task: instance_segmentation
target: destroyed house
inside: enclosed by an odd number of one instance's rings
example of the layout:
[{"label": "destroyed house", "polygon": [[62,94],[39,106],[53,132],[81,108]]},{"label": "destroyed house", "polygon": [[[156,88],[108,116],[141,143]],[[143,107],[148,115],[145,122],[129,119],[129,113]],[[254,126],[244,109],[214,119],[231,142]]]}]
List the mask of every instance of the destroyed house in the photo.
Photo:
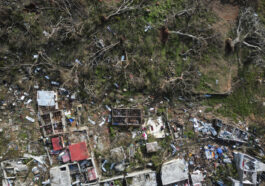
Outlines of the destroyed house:
[{"label": "destroyed house", "polygon": [[116,109],[112,109],[112,125],[127,126],[141,126],[142,122],[142,114],[141,109],[119,108],[114,108]]},{"label": "destroyed house", "polygon": [[86,159],[88,160],[84,160],[77,162],[73,163],[69,163],[68,166],[70,171],[70,175],[71,177],[72,183],[79,182],[83,184],[88,183],[92,183],[98,180],[98,175],[96,169],[94,165],[95,165],[92,160],[93,159]]},{"label": "destroyed house", "polygon": [[4,186],[14,186],[19,185],[20,181],[25,180],[28,176],[29,172],[29,168],[27,164],[23,161],[26,160],[28,160],[28,158],[18,158],[20,159],[7,160],[1,161],[0,165],[1,181],[0,186],[1,184]]},{"label": "destroyed house", "polygon": [[60,111],[55,111],[40,115],[40,114],[38,115],[40,126],[40,127],[42,130],[44,137],[52,136],[55,135],[62,134],[66,132],[66,122],[65,117],[63,111],[58,110]]},{"label": "destroyed house", "polygon": [[128,173],[125,177],[126,181],[126,185],[131,186],[155,186],[159,185],[157,183],[156,176],[156,172],[151,170],[143,170],[143,171]]},{"label": "destroyed house", "polygon": [[70,170],[76,170],[81,174],[83,175],[84,179],[85,182],[89,182],[97,180],[98,176],[96,171],[95,164],[88,151],[86,142],[81,142],[79,143],[70,145],[69,148],[71,162],[74,162],[71,166]]},{"label": "destroyed house", "polygon": [[150,118],[144,123],[143,127],[147,129],[147,133],[152,135],[156,138],[164,138],[165,136],[165,125],[163,120],[161,116],[160,117],[154,118]]},{"label": "destroyed house", "polygon": [[223,140],[236,142],[245,143],[247,142],[249,134],[247,132],[240,129],[236,127],[226,124],[222,123],[222,121],[218,120],[214,120],[214,127],[217,129],[218,133],[217,138]]},{"label": "destroyed house", "polygon": [[[238,171],[239,179],[240,184],[245,185],[256,185],[258,184],[257,179],[259,171],[260,172],[264,172],[265,170],[265,164],[248,155],[238,152],[234,152],[234,158],[236,165]],[[235,180],[233,181],[238,181],[236,180]]]},{"label": "destroyed house", "polygon": [[[69,152],[69,158],[72,162],[59,167],[55,167],[50,170],[51,180],[51,184],[52,186],[63,185],[88,185],[91,183],[95,183],[98,179],[98,174],[96,170],[95,164],[88,151],[87,146],[85,142],[81,142],[79,143],[70,145],[68,148]],[[63,176],[65,178],[59,178]]]}]

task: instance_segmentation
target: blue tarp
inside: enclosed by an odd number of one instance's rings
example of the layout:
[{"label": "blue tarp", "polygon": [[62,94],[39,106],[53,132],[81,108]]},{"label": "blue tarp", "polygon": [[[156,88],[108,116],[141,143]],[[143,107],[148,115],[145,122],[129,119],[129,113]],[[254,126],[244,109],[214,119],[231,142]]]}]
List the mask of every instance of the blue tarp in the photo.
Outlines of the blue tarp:
[{"label": "blue tarp", "polygon": [[224,151],[220,148],[217,148],[217,152],[218,154],[222,154],[223,152]]}]

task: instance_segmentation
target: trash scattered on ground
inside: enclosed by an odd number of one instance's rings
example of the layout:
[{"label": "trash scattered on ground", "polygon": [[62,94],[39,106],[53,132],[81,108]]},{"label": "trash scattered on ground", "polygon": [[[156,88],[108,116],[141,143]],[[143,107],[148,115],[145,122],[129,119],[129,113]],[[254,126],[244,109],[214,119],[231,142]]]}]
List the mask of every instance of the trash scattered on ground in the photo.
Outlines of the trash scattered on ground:
[{"label": "trash scattered on ground", "polygon": [[34,123],[35,121],[36,120],[28,116],[25,117],[25,118],[30,121]]}]

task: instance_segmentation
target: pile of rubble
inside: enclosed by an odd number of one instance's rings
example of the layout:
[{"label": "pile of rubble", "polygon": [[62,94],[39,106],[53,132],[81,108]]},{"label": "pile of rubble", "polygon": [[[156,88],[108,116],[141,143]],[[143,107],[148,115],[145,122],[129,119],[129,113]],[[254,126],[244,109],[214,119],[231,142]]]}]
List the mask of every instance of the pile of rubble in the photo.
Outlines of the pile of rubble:
[{"label": "pile of rubble", "polygon": [[[212,170],[221,165],[235,163],[239,174],[239,179],[229,178],[235,184],[258,184],[260,172],[265,171],[265,165],[260,161],[248,155],[233,150],[228,144],[244,144],[248,142],[250,135],[247,131],[224,123],[220,120],[209,121],[193,117],[187,122],[180,114],[177,118],[170,120],[164,115],[157,115],[154,108],[149,109],[149,114],[144,113],[139,107],[129,108],[118,107],[110,108],[107,104],[96,115],[86,114],[87,122],[81,118],[82,105],[71,96],[62,94],[63,92],[38,90],[36,94],[37,112],[31,107],[32,113],[24,117],[31,123],[38,121],[39,138],[44,146],[44,155],[34,155],[34,143],[29,143],[28,153],[24,153],[22,158],[1,161],[2,178],[2,185],[6,186],[10,185],[37,184],[56,186],[87,185],[102,185],[106,186],[117,185],[129,185],[133,186],[146,185],[207,185],[207,179],[212,176]],[[185,136],[184,132],[191,121],[196,138],[190,139]],[[34,98],[25,93],[17,97],[27,105],[32,104]],[[111,138],[111,134],[114,139],[112,145],[105,147],[103,139]],[[160,170],[158,171],[155,159],[159,159]],[[187,111],[182,112],[187,117]],[[200,143],[195,143],[196,139]]]}]

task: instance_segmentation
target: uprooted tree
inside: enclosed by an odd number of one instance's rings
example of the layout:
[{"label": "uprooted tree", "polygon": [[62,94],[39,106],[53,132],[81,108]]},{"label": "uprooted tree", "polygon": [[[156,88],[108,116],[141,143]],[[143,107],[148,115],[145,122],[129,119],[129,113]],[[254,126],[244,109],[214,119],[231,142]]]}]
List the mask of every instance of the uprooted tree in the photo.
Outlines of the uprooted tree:
[{"label": "uprooted tree", "polygon": [[254,64],[258,64],[263,66],[265,65],[264,61],[265,41],[265,28],[263,24],[261,24],[258,16],[254,11],[252,8],[247,8],[242,10],[239,16],[236,31],[236,36],[234,39],[228,38],[226,41],[226,48],[227,48],[233,52],[237,47],[239,48],[243,46],[250,48],[252,51],[250,56],[253,61]]}]

